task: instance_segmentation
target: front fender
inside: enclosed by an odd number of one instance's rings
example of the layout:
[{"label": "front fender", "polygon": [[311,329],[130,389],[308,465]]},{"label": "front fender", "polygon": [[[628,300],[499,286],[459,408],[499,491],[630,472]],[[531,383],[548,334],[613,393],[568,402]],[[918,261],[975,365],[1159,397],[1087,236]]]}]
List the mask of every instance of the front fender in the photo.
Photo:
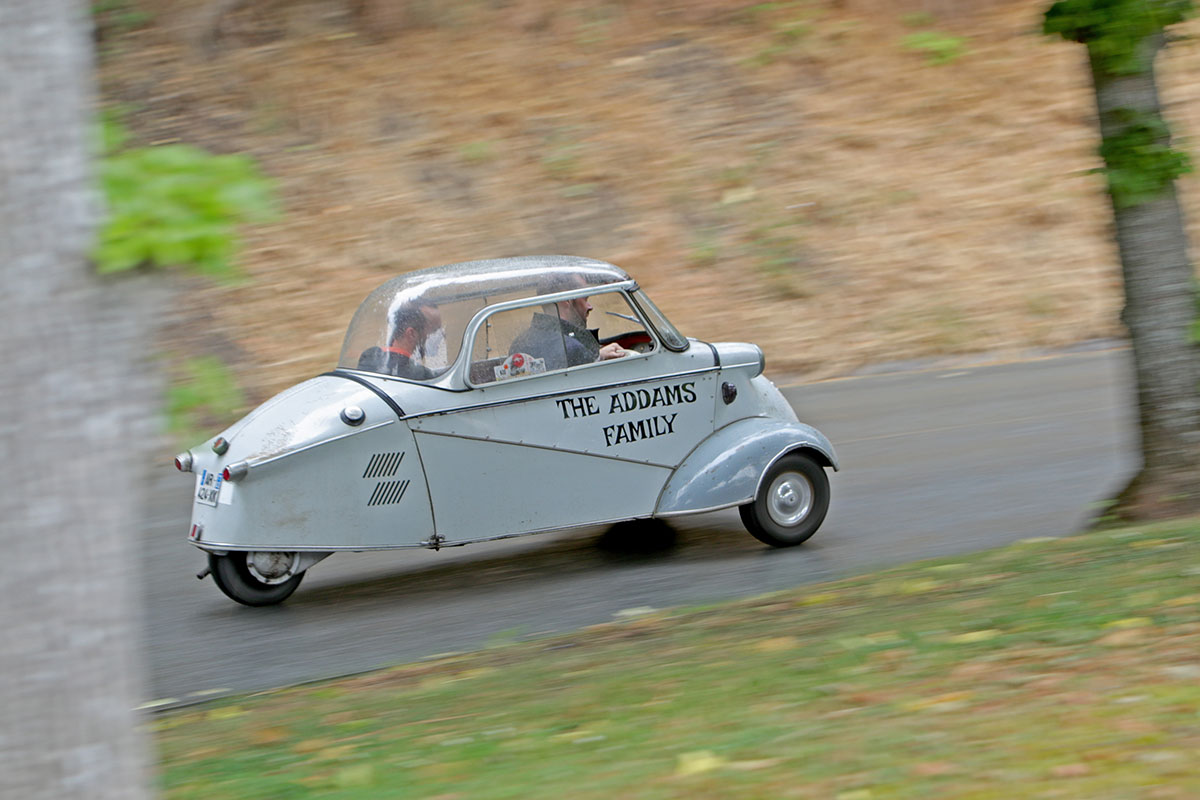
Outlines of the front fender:
[{"label": "front fender", "polygon": [[785,454],[806,450],[812,453],[818,462],[838,470],[838,461],[832,445],[826,437],[813,427],[799,422],[786,422],[764,416],[737,420],[715,432],[694,449],[675,470],[659,496],[654,516],[671,516],[719,509],[749,502],[755,496],[760,478],[769,466]]}]

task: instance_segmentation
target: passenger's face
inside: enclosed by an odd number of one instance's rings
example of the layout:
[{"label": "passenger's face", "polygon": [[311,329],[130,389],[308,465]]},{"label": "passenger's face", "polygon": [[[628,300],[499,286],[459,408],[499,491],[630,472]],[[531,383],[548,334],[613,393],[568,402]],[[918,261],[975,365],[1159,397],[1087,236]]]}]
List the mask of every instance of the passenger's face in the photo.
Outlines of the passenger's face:
[{"label": "passenger's face", "polygon": [[421,312],[425,319],[425,323],[424,330],[421,335],[421,340],[420,344],[424,344],[426,340],[443,326],[440,310],[435,307],[429,306],[421,307]]}]

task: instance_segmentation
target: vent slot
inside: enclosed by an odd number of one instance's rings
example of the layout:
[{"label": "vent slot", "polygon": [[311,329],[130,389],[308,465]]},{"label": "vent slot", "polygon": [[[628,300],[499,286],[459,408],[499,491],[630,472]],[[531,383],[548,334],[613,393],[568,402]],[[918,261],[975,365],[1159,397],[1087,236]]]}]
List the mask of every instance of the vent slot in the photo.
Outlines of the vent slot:
[{"label": "vent slot", "polygon": [[373,455],[370,459],[362,477],[369,478],[391,477],[395,475],[403,459],[405,451],[390,453],[380,453]]},{"label": "vent slot", "polygon": [[401,481],[385,481],[378,483],[367,504],[369,506],[377,506],[397,503],[401,501],[410,483],[409,479]]}]

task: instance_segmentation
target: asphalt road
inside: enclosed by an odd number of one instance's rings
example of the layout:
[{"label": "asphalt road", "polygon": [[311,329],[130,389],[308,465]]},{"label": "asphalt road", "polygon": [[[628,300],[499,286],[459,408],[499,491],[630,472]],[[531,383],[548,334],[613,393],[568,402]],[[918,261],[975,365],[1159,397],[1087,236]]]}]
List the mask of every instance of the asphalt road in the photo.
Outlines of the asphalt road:
[{"label": "asphalt road", "polygon": [[195,580],[205,556],[185,542],[193,482],[167,467],[157,470],[144,530],[145,645],[150,706],[183,703],[222,694],[275,687],[610,621],[628,610],[709,603],[843,576],[911,560],[990,548],[1025,538],[1068,534],[1084,523],[1096,501],[1110,495],[1137,465],[1127,351],[1109,350],[999,365],[896,373],[818,383],[783,390],[802,420],[818,426],[835,443],[843,470],[832,476],[833,506],[820,532],[802,547],[778,551],[762,545],[743,530],[736,509],[673,521],[674,543],[646,553],[611,544],[603,528],[593,528],[451,549],[339,554],[314,567],[296,593],[282,606],[257,609],[239,606],[223,596],[210,579]]}]

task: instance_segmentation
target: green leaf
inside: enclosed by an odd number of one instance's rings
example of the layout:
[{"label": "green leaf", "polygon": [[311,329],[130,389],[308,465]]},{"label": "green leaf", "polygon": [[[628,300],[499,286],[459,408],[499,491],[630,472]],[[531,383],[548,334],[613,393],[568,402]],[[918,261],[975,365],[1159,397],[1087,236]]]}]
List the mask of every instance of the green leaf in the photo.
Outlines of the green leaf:
[{"label": "green leaf", "polygon": [[93,252],[99,273],[117,272],[145,265],[161,267],[182,266],[203,273],[229,278],[237,274],[233,264],[237,248],[236,227],[242,223],[267,221],[277,216],[274,187],[251,158],[241,155],[212,155],[192,145],[176,144],[127,149],[115,152],[129,137],[115,121],[105,139],[106,156],[99,167],[100,184],[108,203],[108,215]]}]

